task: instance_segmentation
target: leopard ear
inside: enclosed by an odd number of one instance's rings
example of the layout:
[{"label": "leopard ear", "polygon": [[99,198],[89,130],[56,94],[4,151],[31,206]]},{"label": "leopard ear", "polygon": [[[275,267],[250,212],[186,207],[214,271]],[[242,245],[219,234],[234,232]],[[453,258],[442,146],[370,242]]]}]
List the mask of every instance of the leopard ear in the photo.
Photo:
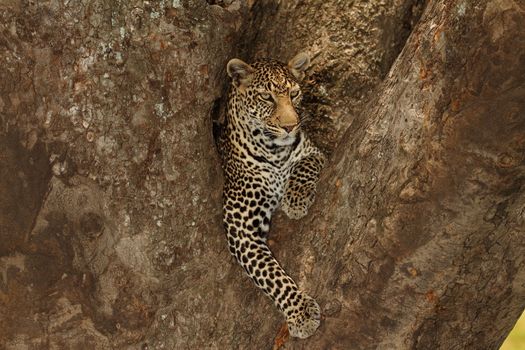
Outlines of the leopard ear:
[{"label": "leopard ear", "polygon": [[243,86],[246,87],[250,85],[252,74],[254,70],[250,65],[239,59],[235,58],[229,61],[227,65],[227,73],[232,79],[233,84],[237,87]]},{"label": "leopard ear", "polygon": [[304,76],[304,71],[308,68],[310,63],[310,59],[308,54],[304,52],[302,52],[293,57],[288,63],[288,66],[293,75],[299,80],[301,80]]}]

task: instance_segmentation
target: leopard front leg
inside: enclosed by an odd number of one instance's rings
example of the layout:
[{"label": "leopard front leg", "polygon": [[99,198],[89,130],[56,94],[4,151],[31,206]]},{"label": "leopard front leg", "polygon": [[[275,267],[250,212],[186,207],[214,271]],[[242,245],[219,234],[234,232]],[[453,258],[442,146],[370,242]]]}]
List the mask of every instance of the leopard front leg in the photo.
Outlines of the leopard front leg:
[{"label": "leopard front leg", "polygon": [[316,188],[320,173],[325,161],[324,155],[316,149],[313,153],[303,158],[294,165],[290,176],[288,180],[285,192],[281,204],[281,208],[291,219],[300,219],[306,215],[315,198]]},{"label": "leopard front leg", "polygon": [[[227,180],[224,193],[224,214],[223,218],[229,245],[229,250],[255,284],[259,288],[270,298],[286,318],[290,335],[301,338],[306,338],[312,335],[320,325],[320,309],[318,303],[311,297],[299,289],[295,281],[288,275],[275,258],[266,243],[266,236],[269,230],[272,211],[277,205],[276,199],[269,193],[256,184],[252,183],[250,193],[243,191],[246,181],[242,180],[237,183],[232,183]],[[253,190],[257,193],[258,201],[252,203],[251,197]]]}]

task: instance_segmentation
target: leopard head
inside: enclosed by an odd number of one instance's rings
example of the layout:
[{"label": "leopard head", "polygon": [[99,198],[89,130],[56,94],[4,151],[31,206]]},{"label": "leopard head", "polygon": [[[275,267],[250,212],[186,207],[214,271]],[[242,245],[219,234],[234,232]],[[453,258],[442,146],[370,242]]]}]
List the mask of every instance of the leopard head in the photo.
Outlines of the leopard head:
[{"label": "leopard head", "polygon": [[301,124],[301,120],[296,110],[302,98],[299,82],[303,77],[310,61],[308,55],[304,53],[299,53],[286,64],[270,59],[262,59],[250,64],[236,58],[229,61],[227,65],[227,71],[232,80],[229,99],[233,101],[232,107],[237,109],[237,117],[252,129],[259,129],[268,138],[272,139],[275,144],[284,145],[293,143]]}]

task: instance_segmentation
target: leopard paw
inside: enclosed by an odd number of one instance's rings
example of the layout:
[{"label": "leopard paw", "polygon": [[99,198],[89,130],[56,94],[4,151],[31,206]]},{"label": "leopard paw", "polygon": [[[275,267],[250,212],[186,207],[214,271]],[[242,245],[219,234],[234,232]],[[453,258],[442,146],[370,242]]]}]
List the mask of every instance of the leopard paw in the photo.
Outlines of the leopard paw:
[{"label": "leopard paw", "polygon": [[291,312],[287,319],[288,328],[291,336],[301,338],[307,338],[314,334],[320,324],[321,315],[319,306],[315,300],[306,294],[302,294],[301,299],[296,309]]},{"label": "leopard paw", "polygon": [[305,188],[306,193],[300,194],[289,191],[286,194],[281,204],[281,208],[286,214],[289,218],[294,219],[299,219],[305,216],[308,212],[309,207],[313,204],[315,196],[315,188],[308,188],[307,192]]},{"label": "leopard paw", "polygon": [[297,205],[291,206],[285,201],[283,201],[282,205],[281,203],[281,208],[289,218],[296,220],[301,218],[305,216],[308,212],[308,207],[305,205]]}]

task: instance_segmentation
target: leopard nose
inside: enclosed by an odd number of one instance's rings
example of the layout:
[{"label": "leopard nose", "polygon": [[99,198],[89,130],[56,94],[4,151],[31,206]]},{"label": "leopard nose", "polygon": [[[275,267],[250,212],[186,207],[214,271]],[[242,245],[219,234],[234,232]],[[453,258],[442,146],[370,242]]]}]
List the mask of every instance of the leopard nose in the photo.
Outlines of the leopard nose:
[{"label": "leopard nose", "polygon": [[283,129],[288,133],[292,132],[296,125],[286,125],[288,126],[283,126]]}]

